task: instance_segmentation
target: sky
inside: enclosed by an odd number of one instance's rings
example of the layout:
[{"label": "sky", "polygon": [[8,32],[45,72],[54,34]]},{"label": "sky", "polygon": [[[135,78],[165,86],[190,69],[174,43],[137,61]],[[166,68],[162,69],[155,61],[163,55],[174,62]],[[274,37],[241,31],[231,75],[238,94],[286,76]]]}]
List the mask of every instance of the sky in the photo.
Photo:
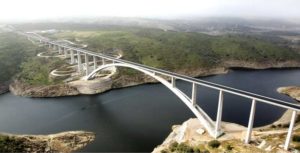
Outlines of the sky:
[{"label": "sky", "polygon": [[0,21],[17,21],[40,20],[54,19],[59,18],[82,17],[101,17],[105,16],[114,17],[138,17],[171,19],[175,18],[194,17],[240,17],[251,18],[255,17],[266,18],[300,18],[300,0],[0,0]]}]

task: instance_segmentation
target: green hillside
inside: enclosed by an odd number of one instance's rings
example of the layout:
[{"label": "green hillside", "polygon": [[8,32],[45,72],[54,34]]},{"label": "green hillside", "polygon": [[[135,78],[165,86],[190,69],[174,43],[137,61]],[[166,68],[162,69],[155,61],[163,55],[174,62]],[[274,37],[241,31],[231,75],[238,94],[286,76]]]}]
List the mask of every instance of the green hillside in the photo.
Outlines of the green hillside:
[{"label": "green hillside", "polygon": [[24,37],[21,36],[14,33],[0,33],[0,84],[6,81],[10,80],[10,78],[18,72],[19,72],[21,63],[25,61],[28,57],[35,56],[37,52],[41,49],[34,45]]},{"label": "green hillside", "polygon": [[78,39],[84,43],[88,44],[90,50],[101,52],[103,50],[111,48],[119,48],[123,50],[125,59],[147,65],[165,69],[173,70],[199,67],[203,67],[207,68],[216,66],[220,64],[225,60],[238,60],[258,62],[262,62],[269,61],[273,62],[289,60],[300,60],[300,55],[296,52],[290,49],[281,47],[266,41],[254,37],[238,35],[213,36],[197,33],[178,32],[170,31],[165,31],[153,29],[118,29],[91,31],[78,31],[57,33],[57,34],[49,36],[53,38],[66,39],[73,41]]}]

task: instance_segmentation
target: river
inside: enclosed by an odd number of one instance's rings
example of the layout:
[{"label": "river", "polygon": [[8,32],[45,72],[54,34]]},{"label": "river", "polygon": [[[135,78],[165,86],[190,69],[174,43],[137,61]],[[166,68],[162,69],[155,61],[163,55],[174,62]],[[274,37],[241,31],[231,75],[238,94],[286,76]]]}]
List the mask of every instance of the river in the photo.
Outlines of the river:
[{"label": "river", "polygon": [[[81,96],[54,98],[27,98],[15,96],[9,93],[0,95],[0,131],[5,132],[21,134],[47,134],[73,130],[84,130],[91,131],[96,133],[96,140],[81,151],[152,151],[154,147],[162,143],[162,142],[171,131],[171,125],[180,124],[184,121],[194,116],[188,108],[172,93],[167,88],[160,84],[148,84],[128,88],[113,90],[101,94],[89,96]],[[234,87],[271,97],[289,101],[293,101],[289,97],[277,93],[276,88],[281,86],[296,85],[300,85],[300,69],[293,69],[245,70],[235,69],[230,71],[228,74],[203,77],[201,79]],[[223,120],[246,125],[248,120],[251,104],[249,100],[225,94],[224,99]],[[197,102],[214,120],[216,112],[218,96],[218,92],[209,88],[198,87],[198,93]],[[261,126],[271,123],[280,117],[284,110],[258,102],[254,126]],[[190,95],[191,85],[178,81],[176,85]]]}]

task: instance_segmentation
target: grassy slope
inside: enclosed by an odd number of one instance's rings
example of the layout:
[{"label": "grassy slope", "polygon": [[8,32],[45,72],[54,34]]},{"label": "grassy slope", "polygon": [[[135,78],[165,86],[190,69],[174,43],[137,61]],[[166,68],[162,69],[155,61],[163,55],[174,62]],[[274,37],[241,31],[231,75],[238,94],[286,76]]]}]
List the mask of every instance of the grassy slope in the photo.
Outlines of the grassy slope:
[{"label": "grassy slope", "polygon": [[287,48],[284,48],[263,40],[254,37],[233,35],[219,36],[211,36],[197,33],[175,32],[152,29],[114,29],[102,31],[101,30],[93,31],[80,31],[59,33],[50,37],[63,38],[71,40],[78,38],[89,45],[89,49],[100,52],[104,49],[113,48],[121,48],[124,52],[124,58],[133,61],[160,68],[172,70],[191,69],[198,67],[208,68],[220,65],[223,60],[239,60],[255,62],[262,62],[266,61],[275,62],[289,60],[300,60],[300,55],[294,51]]},{"label": "grassy slope", "polygon": [[46,59],[47,58],[33,57],[21,64],[21,70],[19,74],[18,75],[18,79],[21,80],[26,83],[32,85],[49,85],[53,84],[60,83],[61,80],[55,80],[49,79],[49,74],[52,70],[60,67],[63,65],[65,65],[65,61],[61,60],[63,59],[54,58]]}]

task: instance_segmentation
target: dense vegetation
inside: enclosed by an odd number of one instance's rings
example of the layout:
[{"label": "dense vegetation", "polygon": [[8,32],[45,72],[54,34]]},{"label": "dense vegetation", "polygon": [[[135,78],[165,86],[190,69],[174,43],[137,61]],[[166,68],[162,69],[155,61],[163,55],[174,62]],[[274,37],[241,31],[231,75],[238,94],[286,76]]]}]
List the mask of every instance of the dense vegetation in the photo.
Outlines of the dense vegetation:
[{"label": "dense vegetation", "polygon": [[221,152],[221,150],[225,150],[225,152],[229,152],[234,148],[230,145],[226,145],[226,147],[219,150],[216,149],[221,146],[221,142],[220,142],[216,140],[211,140],[213,141],[209,141],[207,145],[203,144],[196,146],[192,146],[186,143],[180,143],[174,142],[169,145],[169,147],[164,150],[160,151],[163,153],[175,152],[178,153],[207,153],[211,152],[208,150],[210,150],[213,152]]},{"label": "dense vegetation", "polygon": [[13,138],[14,137],[4,136],[0,135],[0,152],[24,152],[24,142],[21,140]]},{"label": "dense vegetation", "polygon": [[62,60],[57,58],[52,58],[50,59],[46,58],[34,57],[29,59],[21,65],[21,71],[18,76],[19,80],[21,80],[29,84],[34,85],[49,85],[54,83],[58,83],[53,80],[49,79],[49,74],[52,70],[61,66],[65,64],[66,63]]},{"label": "dense vegetation", "polygon": [[7,81],[11,79],[11,77],[17,73],[20,69],[20,67],[21,63],[25,61],[28,57],[34,56],[37,52],[39,52],[40,48],[38,48],[25,38],[13,33],[0,33],[0,84]]},{"label": "dense vegetation", "polygon": [[[246,61],[262,63],[267,62],[274,62],[290,60],[300,61],[300,54],[292,50],[287,47],[283,47],[263,39],[259,37],[243,35],[234,35],[212,36],[193,32],[193,33],[184,32],[166,31],[155,29],[121,27],[112,27],[101,30],[92,30],[68,31],[46,35],[49,37],[69,40],[88,44],[88,49],[98,52],[111,52],[112,48],[117,48],[122,49],[125,59],[151,66],[165,69],[173,71],[182,70],[193,70],[196,68],[210,68],[222,65],[223,61],[230,60]],[[0,33],[0,83],[8,80],[18,72],[22,72],[17,76],[27,83],[35,85],[42,84],[48,85],[54,82],[48,79],[50,71],[63,65],[63,61],[58,59],[52,60],[40,58],[33,58],[37,53],[45,50],[45,48],[39,47],[33,44],[25,38],[12,33]],[[136,75],[136,71],[127,70],[121,74]]]},{"label": "dense vegetation", "polygon": [[213,36],[197,33],[178,32],[170,31],[165,31],[154,29],[148,29],[138,28],[134,29],[128,28],[126,29],[114,29],[99,31],[88,31],[66,32],[56,34],[50,37],[70,39],[74,41],[76,38],[88,44],[91,50],[100,52],[111,48],[119,48],[123,50],[125,59],[136,62],[142,63],[147,65],[171,70],[190,69],[197,67],[210,68],[210,67],[219,66],[225,60],[239,60],[253,62],[263,62],[267,61],[274,62],[289,60],[300,60],[300,54],[286,47],[281,47],[253,36],[235,35]]}]

